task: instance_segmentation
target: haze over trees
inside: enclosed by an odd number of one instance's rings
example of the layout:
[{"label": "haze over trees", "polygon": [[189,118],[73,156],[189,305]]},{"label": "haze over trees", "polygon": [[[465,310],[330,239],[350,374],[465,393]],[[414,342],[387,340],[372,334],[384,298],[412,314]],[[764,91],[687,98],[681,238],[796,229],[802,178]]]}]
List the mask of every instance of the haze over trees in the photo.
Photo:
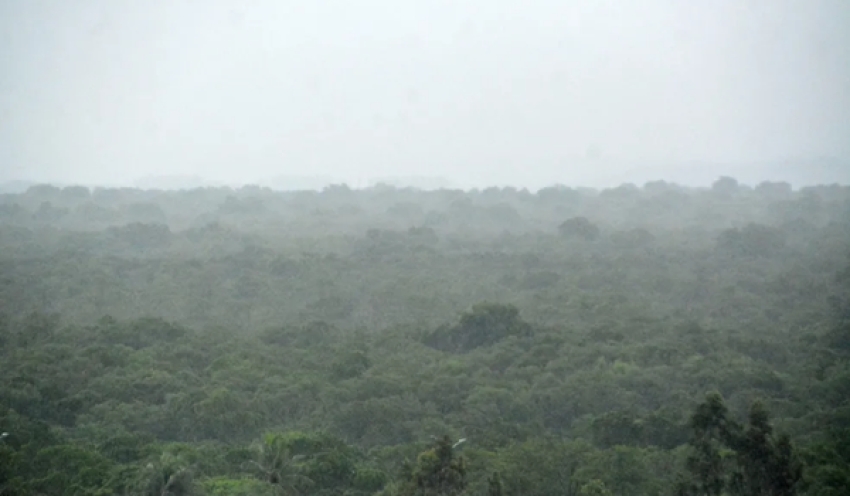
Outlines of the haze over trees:
[{"label": "haze over trees", "polygon": [[850,234],[850,2],[843,0],[698,1],[500,0],[439,1],[60,1],[0,0],[0,496],[370,496],[844,496],[850,484]]},{"label": "haze over trees", "polygon": [[0,433],[0,494],[415,495],[839,495],[850,485],[850,187],[831,185],[795,189],[783,183],[744,184],[722,177],[711,188],[695,189],[661,181],[600,190],[554,186],[535,192],[513,188],[426,191],[382,185],[357,190],[341,184],[318,191],[275,191],[261,187],[158,190],[38,186],[0,198]]}]

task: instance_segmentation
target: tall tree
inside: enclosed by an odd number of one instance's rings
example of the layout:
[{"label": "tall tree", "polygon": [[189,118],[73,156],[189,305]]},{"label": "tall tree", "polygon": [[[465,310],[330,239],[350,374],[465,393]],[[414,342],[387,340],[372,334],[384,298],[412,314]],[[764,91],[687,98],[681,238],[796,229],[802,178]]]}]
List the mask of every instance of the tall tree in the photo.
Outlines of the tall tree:
[{"label": "tall tree", "polygon": [[464,458],[456,455],[454,446],[450,438],[446,435],[436,441],[433,447],[418,456],[416,464],[412,469],[409,475],[409,479],[404,483],[399,492],[400,496],[452,496],[462,494],[466,486],[466,464]]},{"label": "tall tree", "polygon": [[686,462],[689,476],[677,484],[676,493],[683,496],[718,496],[722,494],[741,496],[795,496],[802,476],[802,467],[788,437],[784,435],[774,436],[767,411],[761,402],[755,402],[751,408],[746,429],[732,419],[719,393],[710,393],[704,402],[698,406],[690,421],[693,436],[691,442],[691,453]]}]

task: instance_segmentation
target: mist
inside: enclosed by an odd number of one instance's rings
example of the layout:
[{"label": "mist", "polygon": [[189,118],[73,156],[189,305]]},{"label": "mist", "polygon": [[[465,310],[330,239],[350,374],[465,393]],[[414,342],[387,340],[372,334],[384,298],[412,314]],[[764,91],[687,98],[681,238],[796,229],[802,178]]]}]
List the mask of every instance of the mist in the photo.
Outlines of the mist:
[{"label": "mist", "polygon": [[557,183],[597,186],[661,179],[705,185],[720,175],[732,175],[745,181],[850,182],[850,4],[840,0],[802,1],[552,1],[388,2],[172,1],[124,2],[85,0],[73,2],[22,0],[0,3],[0,181],[22,180],[71,184],[156,184],[163,175],[184,182],[285,184],[342,181],[358,186],[389,178],[463,187],[494,185],[537,187]]}]

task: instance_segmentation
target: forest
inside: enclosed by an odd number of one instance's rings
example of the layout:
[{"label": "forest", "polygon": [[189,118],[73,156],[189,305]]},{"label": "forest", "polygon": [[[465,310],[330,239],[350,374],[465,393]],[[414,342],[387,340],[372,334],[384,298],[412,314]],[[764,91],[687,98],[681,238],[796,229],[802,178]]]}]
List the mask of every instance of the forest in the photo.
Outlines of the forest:
[{"label": "forest", "polygon": [[779,181],[747,185],[725,176],[703,189],[660,181],[602,189],[556,185],[533,192],[515,188],[421,190],[381,185],[356,190],[342,184],[315,191],[282,192],[256,186],[164,190],[38,185],[0,199],[0,496],[61,495],[631,496],[840,496],[850,488],[850,186],[826,185],[797,188]]}]

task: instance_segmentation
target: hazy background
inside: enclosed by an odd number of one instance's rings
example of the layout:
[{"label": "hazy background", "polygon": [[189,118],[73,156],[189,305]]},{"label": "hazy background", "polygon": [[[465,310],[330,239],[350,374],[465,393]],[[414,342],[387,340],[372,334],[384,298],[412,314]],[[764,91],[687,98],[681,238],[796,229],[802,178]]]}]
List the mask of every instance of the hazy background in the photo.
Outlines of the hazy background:
[{"label": "hazy background", "polygon": [[0,0],[0,181],[21,180],[95,184],[157,184],[156,176],[174,176],[171,181],[256,182],[285,186],[293,181],[344,180],[355,186],[386,177],[442,178],[460,186],[502,184],[535,187],[550,183],[604,185],[660,178],[694,184],[708,181],[730,173],[742,180],[773,179],[850,182],[850,3],[845,0],[722,0],[699,2],[678,0],[476,1],[230,1]]}]

